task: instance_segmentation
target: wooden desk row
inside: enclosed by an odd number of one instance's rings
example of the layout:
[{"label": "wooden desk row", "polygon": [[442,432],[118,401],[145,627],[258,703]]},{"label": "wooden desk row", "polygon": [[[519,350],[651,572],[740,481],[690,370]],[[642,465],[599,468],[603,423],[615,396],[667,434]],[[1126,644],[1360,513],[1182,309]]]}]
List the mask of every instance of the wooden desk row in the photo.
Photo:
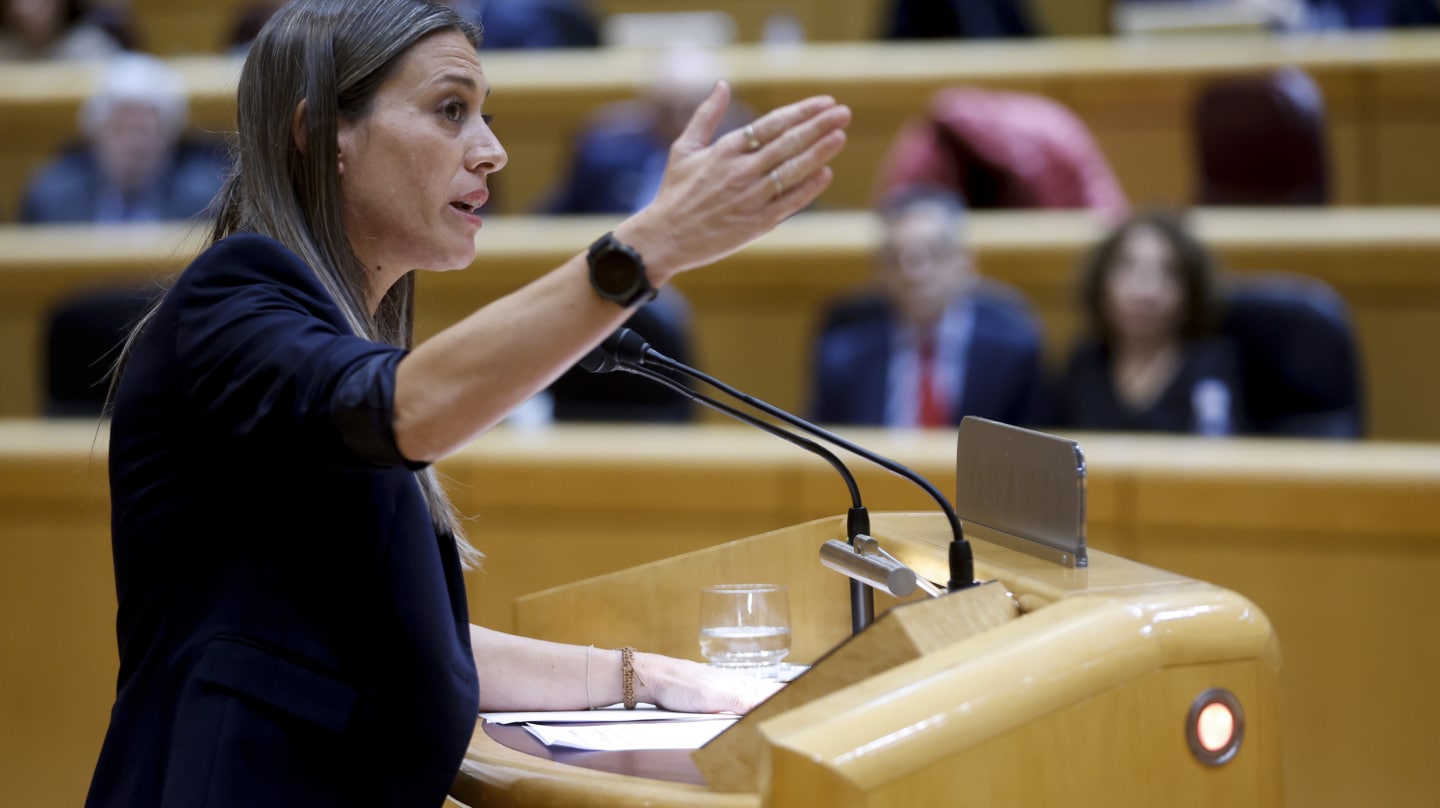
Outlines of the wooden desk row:
[{"label": "wooden desk row", "polygon": [[[1440,343],[1440,208],[1365,209],[1203,210],[1196,213],[1197,230],[1234,272],[1286,271],[1312,274],[1334,285],[1351,304],[1364,360],[1371,436],[1392,439],[1440,439],[1440,375],[1435,358],[1417,347]],[[861,212],[804,213],[720,264],[681,277],[676,283],[694,309],[695,364],[745,391],[788,409],[804,411],[811,336],[825,301],[865,284],[879,230],[872,216]],[[38,414],[43,313],[65,292],[96,284],[152,278],[175,272],[195,250],[197,234],[174,228],[0,228],[0,276],[7,293],[0,302],[0,366],[12,369],[9,384],[0,387],[0,415],[26,416]],[[981,272],[1019,288],[1034,303],[1044,322],[1050,358],[1058,361],[1078,330],[1071,283],[1078,259],[1104,233],[1103,225],[1086,213],[979,213],[970,216],[969,233]],[[558,265],[615,223],[608,217],[555,219],[492,216],[477,238],[478,257],[469,271],[422,275],[419,281],[417,333],[423,338]]]},{"label": "wooden desk row", "polygon": [[[816,93],[831,93],[856,111],[847,147],[821,205],[832,208],[864,208],[869,202],[876,164],[903,121],[921,112],[937,87],[968,83],[1046,94],[1070,106],[1094,133],[1129,195],[1137,202],[1185,202],[1195,197],[1190,109],[1198,86],[1216,77],[1295,64],[1313,73],[1325,97],[1337,205],[1440,204],[1440,159],[1432,144],[1440,140],[1440,33],[1307,38],[1190,38],[1161,40],[1053,39],[1018,42],[914,44],[834,43],[779,50],[737,45],[720,52],[738,99],[761,111]],[[654,56],[644,50],[485,54],[485,70],[495,90],[486,110],[496,115],[496,131],[510,153],[510,165],[494,179],[495,208],[510,213],[528,212],[559,177],[582,122],[601,104],[633,96],[646,82]],[[0,215],[13,216],[25,178],[75,132],[75,112],[92,85],[91,67],[80,65],[0,66]],[[184,57],[173,60],[189,84],[194,125],[209,132],[234,131],[234,97],[240,62],[228,57]]]},{"label": "wooden desk row", "polygon": [[[1431,682],[1440,665],[1427,594],[1440,574],[1440,445],[1194,439],[1080,434],[1088,470],[1087,527],[1092,547],[1221,586],[1253,600],[1275,625],[1281,647],[1282,731],[1287,804],[1300,808],[1379,804],[1404,808],[1432,805],[1440,777],[1428,758],[1440,742],[1440,699]],[[514,629],[516,598],[570,582],[842,512],[850,502],[833,468],[783,442],[741,427],[566,427],[540,431],[496,430],[441,465],[476,542],[488,555],[485,569],[467,576],[473,619],[498,628]],[[0,648],[0,713],[14,730],[0,734],[0,775],[16,805],[76,805],[104,729],[115,674],[114,601],[105,492],[106,433],[93,423],[0,422]],[[912,467],[948,495],[954,488],[955,433],[846,430],[843,436]],[[907,481],[847,456],[870,510],[933,510],[935,504]]]}]

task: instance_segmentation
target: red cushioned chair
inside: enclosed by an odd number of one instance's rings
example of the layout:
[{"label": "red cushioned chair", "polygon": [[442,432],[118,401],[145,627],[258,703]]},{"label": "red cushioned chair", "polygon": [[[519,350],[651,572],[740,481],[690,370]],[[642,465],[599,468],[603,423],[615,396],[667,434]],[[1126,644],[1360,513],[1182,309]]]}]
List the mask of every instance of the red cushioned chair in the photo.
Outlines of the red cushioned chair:
[{"label": "red cushioned chair", "polygon": [[1310,76],[1297,68],[1286,68],[1263,74],[1226,77],[1203,85],[1194,105],[1194,128],[1198,173],[1198,204],[1206,206],[1247,206],[1324,205],[1330,201],[1329,155],[1325,127],[1326,114],[1323,96]]}]

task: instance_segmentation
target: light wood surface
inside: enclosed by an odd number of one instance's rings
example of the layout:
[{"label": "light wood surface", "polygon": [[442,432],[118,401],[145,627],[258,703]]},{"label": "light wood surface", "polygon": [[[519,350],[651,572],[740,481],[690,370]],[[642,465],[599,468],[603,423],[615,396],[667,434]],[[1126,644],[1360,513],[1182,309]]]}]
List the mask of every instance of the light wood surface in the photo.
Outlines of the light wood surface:
[{"label": "light wood surface", "polygon": [[[1425,594],[1440,576],[1440,444],[1224,440],[1078,434],[1088,465],[1087,524],[1091,547],[1241,593],[1264,610],[1284,645],[1281,678],[1287,806],[1309,808],[1380,804],[1402,808],[1429,806],[1440,785],[1428,751],[1440,746],[1440,700],[1431,680],[1440,663]],[[767,435],[719,425],[688,428],[565,427],[542,431],[496,430],[441,465],[487,564],[467,578],[473,620],[514,631],[519,597],[841,512],[849,502],[843,485],[824,462]],[[18,731],[0,733],[0,777],[20,805],[75,805],[81,797],[103,733],[114,686],[114,588],[109,555],[105,433],[92,423],[0,421],[0,648],[0,715]],[[640,616],[626,610],[648,596],[629,594],[614,605],[612,620],[585,641],[663,649],[698,659],[698,647],[686,647],[689,615],[681,605]],[[844,437],[907,464],[948,494],[954,487],[955,433],[842,430]],[[872,512],[933,509],[923,492],[894,475],[847,456]],[[780,571],[834,577],[811,553],[797,553]],[[1027,597],[1043,606],[1064,598],[1064,590],[1026,579]],[[796,658],[813,659],[825,645],[814,633],[797,637]],[[906,548],[904,531],[894,531],[900,556],[929,576],[940,576]],[[848,624],[842,597],[824,601],[841,635]],[[576,611],[546,630],[585,633]],[[713,574],[739,576],[746,567],[721,567]],[[668,584],[679,592],[692,582],[678,579]]]},{"label": "light wood surface", "polygon": [[[1314,37],[1169,38],[1159,41],[1070,38],[964,43],[816,43],[799,50],[737,45],[719,53],[739,100],[761,111],[816,93],[830,93],[856,110],[847,147],[837,166],[836,180],[818,204],[831,209],[867,206],[878,161],[904,120],[921,112],[934,89],[968,83],[1042,93],[1070,106],[1091,130],[1133,201],[1180,203],[1195,198],[1190,108],[1199,85],[1213,78],[1294,64],[1312,72],[1325,98],[1336,205],[1440,204],[1440,155],[1431,145],[1440,139],[1440,33],[1388,33]],[[647,82],[654,54],[637,48],[593,51],[485,54],[485,68],[495,92],[486,106],[511,157],[508,167],[493,179],[492,209],[512,213],[529,211],[558,178],[581,125],[600,105],[632,96]],[[13,212],[25,178],[75,132],[75,111],[93,84],[92,67],[84,65],[0,65],[0,212]],[[240,63],[232,57],[174,57],[190,88],[193,121],[200,130],[223,133],[234,130],[233,93]]]},{"label": "light wood surface", "polygon": [[[953,804],[955,794],[985,805],[1282,805],[1275,681],[1281,657],[1269,622],[1255,604],[1232,592],[1098,551],[1087,570],[1076,572],[982,541],[974,541],[978,576],[996,582],[976,591],[907,605],[881,617],[864,634],[847,639],[843,577],[790,563],[795,555],[814,554],[822,538],[843,534],[844,518],[834,516],[539,593],[522,600],[522,631],[560,640],[583,632],[611,640],[615,622],[647,622],[648,603],[663,602],[691,615],[689,630],[667,635],[672,640],[694,642],[695,583],[728,573],[784,581],[802,605],[793,616],[797,639],[807,633],[840,634],[839,645],[772,701],[694,754],[703,771],[732,732],[750,747],[748,783],[765,806],[889,806]],[[1239,755],[1227,766],[1207,768],[1191,759],[1182,740],[1185,715],[1195,697],[1213,686],[1234,691],[1246,711],[1246,736]],[[949,538],[944,520],[933,514],[875,514],[873,533],[883,543],[942,564]],[[520,791],[494,782],[514,764],[473,743],[461,775],[486,776],[490,791]],[[1025,616],[973,622],[971,612],[988,610],[986,591],[1047,602]],[[573,770],[568,790],[558,782],[551,793],[516,798],[513,804],[566,805],[570,792],[584,801],[590,774]],[[934,634],[887,661],[876,656],[912,630],[925,634],[927,623]],[[636,796],[649,800],[660,785],[638,781]],[[812,675],[844,684],[806,689]]]},{"label": "light wood surface", "polygon": [[[1279,270],[1313,275],[1335,286],[1352,307],[1363,364],[1369,435],[1384,439],[1440,440],[1440,359],[1416,347],[1440,343],[1440,207],[1252,210],[1211,209],[1196,211],[1197,231],[1236,275]],[[880,231],[872,215],[862,212],[814,212],[798,215],[756,243],[716,265],[681,277],[675,285],[690,301],[694,317],[695,365],[739,388],[786,409],[805,411],[810,343],[825,302],[866,283]],[[0,367],[12,368],[8,384],[0,387],[0,416],[38,415],[44,313],[65,292],[100,283],[159,278],[179,270],[200,243],[193,228],[25,228],[0,226],[0,280],[7,292],[0,304]],[[1102,236],[1105,227],[1089,214],[1077,212],[978,212],[970,216],[969,235],[981,273],[1017,287],[1034,304],[1044,324],[1048,357],[1057,364],[1080,327],[1073,295],[1074,270],[1083,253]],[[426,337],[561,263],[615,223],[612,217],[545,218],[492,216],[477,238],[477,260],[467,271],[422,275],[418,283],[417,336]]]}]

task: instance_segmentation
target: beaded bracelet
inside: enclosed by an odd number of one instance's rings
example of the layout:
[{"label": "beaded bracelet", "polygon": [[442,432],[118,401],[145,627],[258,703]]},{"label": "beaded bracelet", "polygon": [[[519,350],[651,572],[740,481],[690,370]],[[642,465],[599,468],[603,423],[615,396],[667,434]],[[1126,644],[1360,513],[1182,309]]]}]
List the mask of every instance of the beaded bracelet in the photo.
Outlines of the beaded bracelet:
[{"label": "beaded bracelet", "polygon": [[633,710],[636,705],[634,690],[634,683],[638,679],[642,685],[647,684],[637,674],[634,665],[634,654],[636,650],[632,647],[627,646],[620,649],[622,666],[622,693],[624,709]]}]

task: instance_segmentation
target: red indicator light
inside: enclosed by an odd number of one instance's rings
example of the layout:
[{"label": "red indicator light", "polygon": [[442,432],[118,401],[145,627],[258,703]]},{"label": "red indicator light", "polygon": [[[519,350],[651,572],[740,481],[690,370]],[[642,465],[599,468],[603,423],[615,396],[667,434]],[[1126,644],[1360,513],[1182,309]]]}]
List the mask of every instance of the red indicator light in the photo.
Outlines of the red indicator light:
[{"label": "red indicator light", "polygon": [[1225,704],[1220,702],[1212,702],[1200,710],[1196,728],[1198,739],[1203,748],[1211,752],[1218,752],[1226,747],[1234,736],[1235,723],[1233,714]]},{"label": "red indicator light", "polygon": [[1193,702],[1188,712],[1185,729],[1188,743],[1192,753],[1202,763],[1212,766],[1218,766],[1228,762],[1236,755],[1243,739],[1244,731],[1244,712],[1234,694],[1224,688],[1214,688],[1201,693]]}]

